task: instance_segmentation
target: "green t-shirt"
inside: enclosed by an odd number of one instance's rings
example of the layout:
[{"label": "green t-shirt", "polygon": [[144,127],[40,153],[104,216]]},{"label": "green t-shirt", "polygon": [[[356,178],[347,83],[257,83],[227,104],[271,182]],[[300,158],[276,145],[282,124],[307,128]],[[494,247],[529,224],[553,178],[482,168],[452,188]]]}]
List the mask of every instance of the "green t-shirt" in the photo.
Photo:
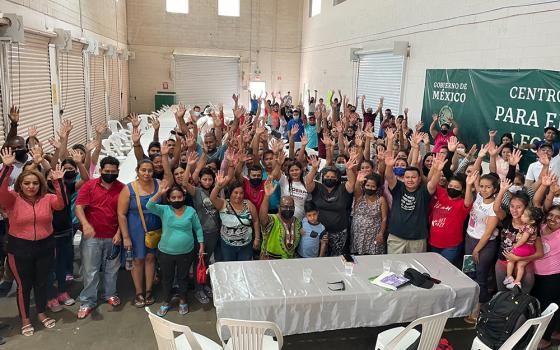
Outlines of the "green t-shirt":
[{"label": "green t-shirt", "polygon": [[195,233],[199,243],[203,243],[203,232],[201,224],[195,210],[191,207],[187,206],[184,212],[181,216],[177,216],[171,206],[167,205],[157,204],[150,200],[145,207],[152,213],[160,217],[162,222],[162,236],[157,248],[162,252],[171,255],[188,254],[194,249],[194,237],[193,233]]},{"label": "green t-shirt", "polygon": [[300,230],[302,226],[301,220],[296,217],[295,216],[292,224],[293,236],[291,241],[288,240],[286,236],[287,227],[284,226],[277,214],[269,214],[269,223],[264,227],[262,227],[262,235],[263,239],[261,249],[263,253],[273,258],[277,258],[286,259],[293,258],[301,237]]}]

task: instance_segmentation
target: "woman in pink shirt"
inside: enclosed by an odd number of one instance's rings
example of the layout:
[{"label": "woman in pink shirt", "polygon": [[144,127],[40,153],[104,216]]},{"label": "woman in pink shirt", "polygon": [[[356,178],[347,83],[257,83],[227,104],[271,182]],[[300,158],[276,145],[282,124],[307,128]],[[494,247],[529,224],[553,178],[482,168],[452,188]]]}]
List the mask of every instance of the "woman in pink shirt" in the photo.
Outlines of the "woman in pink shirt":
[{"label": "woman in pink shirt", "polygon": [[[541,236],[544,252],[544,256],[540,259],[534,261],[535,281],[532,293],[541,303],[541,308],[544,309],[551,303],[555,303],[560,304],[560,206],[553,206],[547,214],[545,223],[541,227]],[[551,339],[560,340],[560,315],[557,313],[550,322],[539,345],[539,349],[547,347],[551,345]]]},{"label": "woman in pink shirt", "polygon": [[34,293],[34,299],[39,320],[45,328],[55,328],[55,320],[46,316],[45,312],[47,304],[47,281],[51,266],[54,261],[55,240],[52,234],[53,211],[64,209],[64,202],[61,192],[61,183],[64,173],[59,164],[52,172],[53,181],[56,194],[48,194],[46,180],[42,174],[34,170],[24,170],[18,177],[15,183],[13,191],[8,189],[8,180],[13,168],[15,158],[10,148],[1,150],[1,154],[3,166],[0,172],[0,208],[9,216],[9,227],[7,248],[9,265],[14,275],[18,287],[17,302],[22,324],[21,333],[25,336],[33,335],[34,329],[29,316],[30,297],[32,288]]}]

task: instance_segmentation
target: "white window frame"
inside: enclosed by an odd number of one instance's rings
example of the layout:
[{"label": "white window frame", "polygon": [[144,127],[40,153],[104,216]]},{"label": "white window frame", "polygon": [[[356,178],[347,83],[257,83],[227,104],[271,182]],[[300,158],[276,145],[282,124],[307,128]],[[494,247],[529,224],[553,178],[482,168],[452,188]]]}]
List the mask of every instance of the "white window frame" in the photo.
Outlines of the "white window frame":
[{"label": "white window frame", "polygon": [[320,0],[309,0],[309,17],[313,17],[320,14],[321,12],[322,1]]},{"label": "white window frame", "polygon": [[333,6],[336,6],[346,1],[347,0],[333,0]]},{"label": "white window frame", "polygon": [[170,13],[187,14],[189,13],[189,1],[187,0],[166,0],[166,12]]},{"label": "white window frame", "polygon": [[236,17],[240,17],[240,0],[218,0],[218,16]]}]

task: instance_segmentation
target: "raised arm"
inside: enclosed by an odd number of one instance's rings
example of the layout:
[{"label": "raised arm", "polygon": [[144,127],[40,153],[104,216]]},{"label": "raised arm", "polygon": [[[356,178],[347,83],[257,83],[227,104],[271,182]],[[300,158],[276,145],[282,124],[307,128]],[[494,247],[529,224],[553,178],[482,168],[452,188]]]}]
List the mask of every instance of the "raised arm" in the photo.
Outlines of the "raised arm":
[{"label": "raised arm", "polygon": [[266,226],[269,222],[269,217],[268,213],[269,207],[269,201],[271,197],[276,189],[278,185],[273,183],[272,179],[268,178],[265,182],[264,187],[264,197],[261,205],[259,211],[259,218],[261,225]]},{"label": "raised arm", "polygon": [[159,142],[159,135],[160,123],[158,117],[154,115],[153,117],[152,115],[152,120],[151,124],[154,130],[153,137],[153,142]]},{"label": "raised arm", "polygon": [[430,134],[435,141],[436,138],[438,133],[436,129],[436,125],[438,120],[438,115],[433,113],[432,118],[433,119],[430,125],[429,130]]},{"label": "raised arm", "polygon": [[173,173],[171,169],[169,158],[169,148],[166,140],[161,145],[161,152],[162,164],[164,171],[164,178],[169,184],[173,184],[174,182]]},{"label": "raised arm", "polygon": [[133,128],[131,136],[133,144],[133,148],[135,157],[137,161],[138,162],[144,159],[144,153],[140,140],[143,134],[141,134],[138,128]]},{"label": "raised arm", "polygon": [[502,179],[500,183],[500,189],[493,203],[493,210],[500,221],[504,219],[506,215],[506,212],[502,209],[501,204],[503,200],[504,196],[504,194],[508,191],[512,184],[511,183],[508,179]]},{"label": "raised arm", "polygon": [[305,177],[305,186],[308,192],[309,193],[313,192],[315,188],[315,180],[314,180],[318,170],[319,164],[319,160],[316,155],[312,155],[307,159],[309,159],[309,163],[312,167]]},{"label": "raised arm", "polygon": [[473,190],[474,186],[475,183],[478,182],[479,177],[479,173],[478,170],[474,170],[467,176],[466,181],[465,197],[464,202],[464,206],[467,208],[471,206],[473,204],[474,200]]},{"label": "raised arm", "polygon": [[9,181],[10,175],[13,169],[13,165],[15,161],[15,157],[11,149],[12,148],[3,148],[0,152],[0,157],[1,155],[3,165],[0,169],[0,207],[4,209],[12,208],[15,202],[16,196],[14,192],[9,190]]},{"label": "raised arm", "polygon": [[223,210],[225,208],[226,202],[226,201],[221,198],[219,198],[219,194],[220,192],[224,187],[227,180],[225,175],[224,175],[220,170],[216,176],[216,184],[213,189],[210,195],[210,199],[215,208],[219,211]]},{"label": "raised arm", "polygon": [[435,192],[441,176],[441,174],[445,166],[448,161],[443,153],[438,153],[434,158],[432,168],[434,168],[434,174],[429,180],[427,184],[427,189],[429,193],[433,195]]},{"label": "raised arm", "polygon": [[395,162],[395,159],[392,153],[393,152],[385,152],[385,181],[387,181],[389,189],[394,189],[398,181],[395,175],[393,170]]}]

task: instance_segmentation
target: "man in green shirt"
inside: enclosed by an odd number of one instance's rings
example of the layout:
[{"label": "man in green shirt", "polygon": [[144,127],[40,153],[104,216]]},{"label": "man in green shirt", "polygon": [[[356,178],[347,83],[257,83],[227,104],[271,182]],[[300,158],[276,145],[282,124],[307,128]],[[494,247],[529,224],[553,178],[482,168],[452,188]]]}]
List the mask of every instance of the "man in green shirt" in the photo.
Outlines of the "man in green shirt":
[{"label": "man in green shirt", "polygon": [[281,197],[278,214],[268,214],[269,199],[273,194],[277,186],[269,178],[265,184],[264,188],[265,194],[263,202],[259,210],[259,218],[262,229],[261,259],[284,259],[293,258],[300,240],[300,231],[302,227],[301,219],[294,217],[295,205],[292,197],[286,196]]}]

